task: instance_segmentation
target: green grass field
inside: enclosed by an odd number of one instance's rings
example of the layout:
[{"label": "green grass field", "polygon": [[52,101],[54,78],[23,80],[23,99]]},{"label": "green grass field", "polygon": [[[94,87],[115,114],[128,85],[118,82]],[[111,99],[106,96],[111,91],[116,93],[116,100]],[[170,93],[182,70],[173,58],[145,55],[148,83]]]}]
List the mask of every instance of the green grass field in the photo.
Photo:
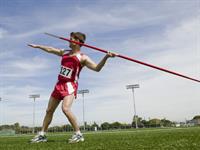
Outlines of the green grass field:
[{"label": "green grass field", "polygon": [[74,144],[68,144],[67,140],[71,135],[68,133],[64,134],[50,134],[48,137],[49,142],[45,143],[41,143],[33,144],[28,143],[28,142],[32,136],[2,136],[0,138],[0,150],[200,150],[200,127],[193,128],[182,128],[160,129],[145,129],[131,130],[127,130],[108,132],[89,132],[85,133],[84,138],[85,136],[85,142]]}]

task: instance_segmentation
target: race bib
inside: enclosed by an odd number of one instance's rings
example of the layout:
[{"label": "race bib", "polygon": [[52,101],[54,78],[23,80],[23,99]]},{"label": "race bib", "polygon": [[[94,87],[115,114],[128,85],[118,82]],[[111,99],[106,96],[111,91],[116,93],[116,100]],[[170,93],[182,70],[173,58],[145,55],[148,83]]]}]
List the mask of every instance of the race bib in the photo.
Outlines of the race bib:
[{"label": "race bib", "polygon": [[66,77],[67,78],[71,78],[73,70],[72,69],[67,67],[61,66],[60,75]]}]

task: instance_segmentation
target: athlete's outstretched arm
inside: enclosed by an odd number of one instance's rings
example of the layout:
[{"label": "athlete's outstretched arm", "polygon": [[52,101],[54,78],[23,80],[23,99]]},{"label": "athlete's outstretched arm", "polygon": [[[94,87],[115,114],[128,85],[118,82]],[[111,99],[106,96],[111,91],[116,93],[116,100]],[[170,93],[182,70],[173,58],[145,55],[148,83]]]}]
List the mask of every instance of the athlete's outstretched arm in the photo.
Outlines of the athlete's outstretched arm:
[{"label": "athlete's outstretched arm", "polygon": [[29,44],[27,45],[33,48],[38,48],[44,50],[46,52],[54,54],[60,56],[62,56],[64,52],[63,50],[51,47],[47,46],[39,45],[31,44]]},{"label": "athlete's outstretched arm", "polygon": [[114,53],[108,52],[104,58],[97,64],[91,60],[88,56],[85,56],[84,65],[90,69],[98,72],[102,69],[106,62],[109,57],[114,57],[117,55]]}]

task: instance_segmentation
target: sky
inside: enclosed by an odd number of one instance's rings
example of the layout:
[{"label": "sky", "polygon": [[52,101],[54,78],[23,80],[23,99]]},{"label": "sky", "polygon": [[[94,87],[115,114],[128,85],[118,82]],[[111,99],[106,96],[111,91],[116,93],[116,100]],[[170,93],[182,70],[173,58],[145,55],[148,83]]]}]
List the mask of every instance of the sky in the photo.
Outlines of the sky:
[{"label": "sky", "polygon": [[[40,98],[36,99],[35,103],[36,111],[36,125],[41,126],[48,102],[51,93],[57,80],[61,58],[52,54],[46,53],[38,49],[34,49],[27,46],[28,43],[40,44],[54,47],[68,49],[69,43],[45,35],[44,32],[47,32],[68,38],[71,32],[81,31],[87,35],[86,43],[95,46],[127,56],[135,59],[162,67],[200,80],[200,0],[120,0],[116,1],[112,0],[103,0],[99,1],[85,0],[43,0],[39,2],[32,0],[0,0],[0,97],[3,99],[0,102],[0,125],[5,124],[11,124],[18,122],[22,125],[32,126],[33,116],[33,100],[28,97],[32,94],[40,94]],[[126,89],[126,85],[133,84],[139,84],[141,88],[135,89],[134,93],[136,104],[136,111],[138,116],[148,120],[153,118],[166,119],[173,121],[183,121],[192,119],[196,115],[200,115],[200,84],[196,82],[163,72],[132,62],[116,57],[108,60],[101,72],[95,72],[85,68],[81,71],[79,82],[79,90],[84,89],[88,89],[89,93],[85,95],[85,121],[90,124],[94,122],[98,123],[118,121],[124,123],[131,123],[134,112],[132,91]],[[78,94],[78,98],[74,102],[72,110],[77,117],[79,125],[83,125],[83,105],[82,96]],[[56,111],[51,125],[63,125],[69,123],[62,112],[60,104]],[[97,63],[103,58],[105,54],[83,47],[82,52],[87,55]]]}]

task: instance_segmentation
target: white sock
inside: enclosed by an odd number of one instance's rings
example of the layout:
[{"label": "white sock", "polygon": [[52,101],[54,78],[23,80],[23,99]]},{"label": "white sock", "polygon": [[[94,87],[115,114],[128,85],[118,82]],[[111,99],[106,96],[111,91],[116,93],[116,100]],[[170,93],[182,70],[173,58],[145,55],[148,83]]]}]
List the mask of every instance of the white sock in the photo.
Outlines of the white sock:
[{"label": "white sock", "polygon": [[40,135],[44,136],[46,133],[47,132],[41,131],[40,130],[39,135]]},{"label": "white sock", "polygon": [[81,130],[77,131],[74,133],[81,135],[83,134],[79,131]]}]

